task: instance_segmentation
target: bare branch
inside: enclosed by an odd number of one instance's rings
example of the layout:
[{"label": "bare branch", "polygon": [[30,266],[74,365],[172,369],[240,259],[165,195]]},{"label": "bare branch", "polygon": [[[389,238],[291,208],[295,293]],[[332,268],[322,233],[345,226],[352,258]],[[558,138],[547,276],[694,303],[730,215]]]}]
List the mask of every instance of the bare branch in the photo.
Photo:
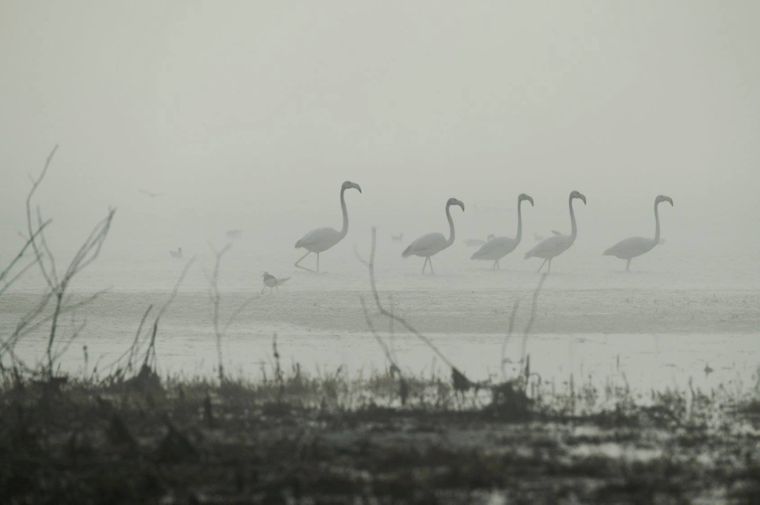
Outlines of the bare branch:
[{"label": "bare branch", "polygon": [[400,373],[400,368],[394,359],[391,352],[389,347],[378,333],[375,328],[373,324],[366,306],[364,298],[360,295],[360,302],[362,307],[366,322],[368,327],[383,351],[387,359],[396,370]]},{"label": "bare branch", "polygon": [[370,258],[368,264],[372,294],[379,312],[383,315],[392,319],[399,323],[411,333],[424,342],[446,364],[452,369],[456,369],[452,362],[435,346],[429,338],[422,334],[403,318],[387,310],[382,306],[376,285],[374,266],[376,243],[376,229],[374,226],[372,229],[371,241]]},{"label": "bare branch", "polygon": [[[232,244],[228,243],[224,248],[218,251],[210,244],[209,245],[215,256],[215,261],[213,271],[210,277],[207,276],[210,286],[210,290],[209,294],[212,305],[212,318],[214,333],[216,340],[218,363],[218,373],[220,382],[224,381],[224,377],[223,358],[221,341],[224,333],[220,328],[220,316],[221,296],[218,286],[219,272],[222,258],[230,249]],[[231,324],[231,320],[229,320],[225,328]],[[242,312],[242,306],[238,309]]]},{"label": "bare branch", "polygon": [[[58,275],[57,275],[55,258],[47,243],[46,236],[44,232],[39,234],[39,238],[40,244],[42,249],[49,260],[50,265],[49,266],[52,279],[58,282]],[[37,218],[38,228],[41,227],[41,223],[43,222],[39,205],[36,209],[37,214]]]},{"label": "bare branch", "polygon": [[32,179],[32,187],[27,195],[26,204],[27,227],[28,235],[31,240],[31,245],[37,259],[37,263],[43,276],[51,290],[55,289],[57,284],[48,272],[44,264],[44,258],[35,238],[36,234],[33,232],[32,205],[31,206],[32,199],[39,186],[45,177],[59,145],[55,145],[48,156],[42,171],[36,179]]},{"label": "bare branch", "polygon": [[544,283],[548,275],[545,271],[542,275],[537,286],[534,291],[532,297],[531,310],[529,319],[524,329],[524,333],[521,346],[521,361],[525,359],[527,340],[534,324],[536,314],[538,297]]},{"label": "bare branch", "polygon": [[243,301],[231,314],[228,319],[222,331],[222,335],[226,335],[227,331],[236,318],[242,313],[242,311],[254,301],[259,299],[262,295],[257,294]]},{"label": "bare branch", "polygon": [[[0,282],[3,282],[7,275],[9,275],[16,264],[25,254],[28,248],[31,247],[33,242],[36,238],[53,220],[47,220],[40,225],[34,232],[31,237],[25,238],[25,244],[19,251],[17,254],[0,274]],[[0,295],[19,278],[18,277],[29,268],[34,265],[34,261],[23,268],[21,272],[18,273],[8,281],[6,283],[0,290]]]},{"label": "bare branch", "polygon": [[151,358],[153,358],[153,366],[155,367],[156,354],[155,345],[159,321],[166,311],[174,301],[178,293],[179,288],[184,280],[190,268],[195,261],[195,257],[192,257],[186,264],[176,282],[170,295],[164,304],[159,310],[153,322],[150,340],[143,362],[143,366],[147,366]]},{"label": "bare branch", "polygon": [[514,328],[517,313],[520,303],[519,299],[514,302],[510,316],[508,330],[504,340],[503,341],[501,351],[501,362],[502,378],[506,381],[506,372],[505,365],[507,360],[506,355],[507,344],[511,338]]}]

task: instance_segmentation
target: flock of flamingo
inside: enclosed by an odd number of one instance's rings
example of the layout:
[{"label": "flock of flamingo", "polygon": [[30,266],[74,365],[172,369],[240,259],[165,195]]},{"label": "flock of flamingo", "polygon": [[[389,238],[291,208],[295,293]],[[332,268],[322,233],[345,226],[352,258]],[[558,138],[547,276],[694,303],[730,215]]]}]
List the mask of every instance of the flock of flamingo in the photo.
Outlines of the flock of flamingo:
[{"label": "flock of flamingo", "polygon": [[[353,182],[345,180],[340,189],[340,201],[342,212],[342,226],[340,230],[328,227],[313,229],[295,243],[295,247],[305,249],[306,253],[295,262],[295,266],[302,269],[319,272],[319,262],[320,254],[336,245],[348,234],[348,214],[344,193],[349,189],[355,189],[361,193],[361,187]],[[402,257],[416,256],[424,258],[422,273],[425,274],[427,266],[433,275],[432,257],[452,245],[456,235],[451,210],[454,206],[465,209],[464,203],[456,198],[449,198],[445,206],[445,213],[449,227],[449,235],[447,239],[442,233],[431,233],[423,235],[412,242],[401,253]],[[586,205],[586,197],[578,191],[571,191],[568,200],[571,228],[571,233],[567,235],[555,231],[553,236],[543,239],[525,254],[525,259],[534,257],[543,259],[539,272],[546,266],[550,273],[552,260],[572,246],[577,236],[577,226],[573,202],[580,199]],[[492,261],[494,270],[500,268],[499,261],[517,248],[522,239],[522,203],[527,202],[534,206],[533,197],[523,193],[518,196],[517,207],[517,229],[515,237],[490,237],[470,258],[476,260]],[[673,201],[669,196],[659,195],[654,200],[655,230],[654,238],[638,237],[630,237],[622,240],[606,250],[603,254],[626,260],[626,271],[630,270],[631,260],[653,249],[660,241],[660,228],[659,205],[666,201],[673,207]],[[301,261],[311,254],[316,254],[316,271],[302,265]]]}]

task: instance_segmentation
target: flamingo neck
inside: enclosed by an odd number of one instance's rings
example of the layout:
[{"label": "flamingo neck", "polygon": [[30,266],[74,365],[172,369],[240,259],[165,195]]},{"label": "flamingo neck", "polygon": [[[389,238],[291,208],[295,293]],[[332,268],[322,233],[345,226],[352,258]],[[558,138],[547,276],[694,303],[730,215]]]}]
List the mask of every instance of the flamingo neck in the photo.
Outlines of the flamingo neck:
[{"label": "flamingo neck", "polygon": [[569,200],[569,209],[571,221],[571,235],[572,239],[575,239],[577,235],[577,227],[576,220],[574,212],[573,203],[573,199],[572,196]]},{"label": "flamingo neck", "polygon": [[522,219],[521,206],[523,202],[522,200],[518,200],[517,219],[517,226],[516,241],[518,245],[521,240],[522,232]]},{"label": "flamingo neck", "polygon": [[658,244],[660,240],[660,224],[659,211],[658,207],[661,202],[657,202],[654,206],[655,220],[656,223],[655,234],[654,240],[655,244]]},{"label": "flamingo neck", "polygon": [[454,243],[455,237],[455,230],[454,226],[453,219],[450,212],[450,207],[448,204],[446,207],[446,216],[448,221],[450,234],[447,244],[450,245]]},{"label": "flamingo neck", "polygon": [[346,237],[348,230],[348,224],[349,224],[348,220],[347,205],[346,207],[344,192],[345,194],[345,188],[342,188],[340,194],[340,198],[342,213],[342,220],[341,237]]}]

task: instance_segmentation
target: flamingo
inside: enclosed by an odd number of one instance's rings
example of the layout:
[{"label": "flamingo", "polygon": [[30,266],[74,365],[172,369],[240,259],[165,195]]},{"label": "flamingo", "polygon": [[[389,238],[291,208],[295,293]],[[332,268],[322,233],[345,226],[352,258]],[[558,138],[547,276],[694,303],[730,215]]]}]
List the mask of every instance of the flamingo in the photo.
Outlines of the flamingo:
[{"label": "flamingo", "polygon": [[564,235],[555,231],[553,236],[545,239],[538,243],[529,251],[525,254],[525,258],[536,257],[545,259],[538,270],[539,273],[548,261],[548,270],[550,273],[552,259],[567,250],[574,242],[577,236],[577,227],[575,215],[573,207],[573,200],[577,198],[581,200],[586,204],[586,197],[578,191],[572,191],[569,196],[569,208],[571,223],[571,235]]},{"label": "flamingo", "polygon": [[632,259],[645,253],[653,249],[657,244],[661,242],[660,235],[660,222],[658,208],[659,204],[663,202],[668,202],[673,207],[673,201],[670,197],[663,195],[659,195],[654,199],[655,229],[655,235],[653,239],[642,237],[630,237],[621,241],[604,251],[603,255],[609,255],[626,260],[626,271],[630,271],[630,264]]},{"label": "flamingo", "polygon": [[347,189],[355,189],[362,193],[361,187],[355,183],[350,181],[346,181],[341,185],[340,196],[340,200],[342,212],[342,227],[340,231],[334,229],[329,227],[315,229],[309,232],[296,242],[295,248],[303,248],[307,250],[305,254],[295,262],[295,266],[302,269],[310,271],[315,271],[306,267],[300,266],[300,262],[310,254],[316,253],[316,272],[319,273],[319,257],[320,253],[334,246],[346,236],[348,231],[348,214],[344,194]]},{"label": "flamingo", "polygon": [[450,211],[450,207],[454,205],[458,206],[464,211],[465,207],[462,201],[455,198],[449,198],[445,207],[445,211],[449,226],[450,237],[447,239],[440,233],[429,233],[418,238],[409,245],[402,253],[402,257],[407,257],[413,255],[424,257],[425,261],[423,264],[422,272],[424,275],[426,266],[429,264],[431,274],[434,274],[431,257],[441,251],[447,248],[453,244],[455,239],[455,233],[453,221]]},{"label": "flamingo", "polygon": [[534,207],[534,202],[532,197],[522,192],[518,197],[517,210],[517,232],[515,238],[507,237],[496,237],[491,239],[480,247],[470,258],[474,260],[494,260],[493,270],[500,269],[499,261],[505,256],[515,250],[522,238],[522,220],[521,205],[523,201],[528,201]]}]

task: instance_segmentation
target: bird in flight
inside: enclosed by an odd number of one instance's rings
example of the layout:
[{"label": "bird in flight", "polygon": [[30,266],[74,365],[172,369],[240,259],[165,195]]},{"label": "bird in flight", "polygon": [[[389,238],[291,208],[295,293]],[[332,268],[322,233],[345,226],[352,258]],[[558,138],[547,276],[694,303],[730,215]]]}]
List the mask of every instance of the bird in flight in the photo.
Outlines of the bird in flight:
[{"label": "bird in flight", "polygon": [[163,196],[163,193],[156,193],[148,190],[142,189],[139,190],[139,191],[147,196],[151,198],[160,197],[158,196]]}]

